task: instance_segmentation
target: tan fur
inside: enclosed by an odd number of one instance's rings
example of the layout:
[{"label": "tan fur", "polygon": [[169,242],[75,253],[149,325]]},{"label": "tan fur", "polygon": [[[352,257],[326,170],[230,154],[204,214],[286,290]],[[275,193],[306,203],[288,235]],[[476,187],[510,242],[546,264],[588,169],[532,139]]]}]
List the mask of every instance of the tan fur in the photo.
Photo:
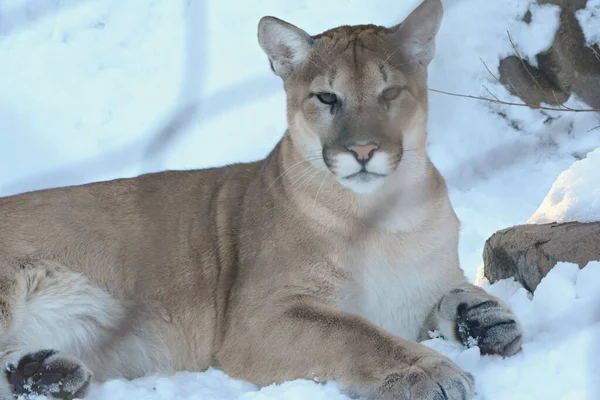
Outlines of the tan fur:
[{"label": "tan fur", "polygon": [[[391,30],[372,26],[341,27],[312,38],[299,29],[272,18],[261,21],[259,40],[270,56],[274,71],[284,78],[288,99],[289,130],[265,161],[205,170],[155,173],[134,178],[22,194],[0,200],[0,343],[7,356],[16,350],[50,348],[78,358],[99,380],[122,376],[133,378],[154,372],[201,371],[214,365],[232,376],[266,384],[299,378],[335,379],[349,389],[376,398],[436,398],[444,393],[450,398],[470,398],[472,391],[471,378],[442,356],[413,341],[429,330],[452,324],[451,310],[440,316],[433,309],[447,293],[465,283],[457,253],[459,223],[449,201],[444,181],[425,152],[427,111],[426,77],[429,49],[417,55],[408,52],[402,26]],[[338,172],[346,152],[343,141],[361,142],[379,140],[380,167],[389,172],[374,185],[359,182],[343,185]],[[344,91],[344,105],[353,111],[335,118],[328,117],[310,91]],[[277,48],[268,24],[290,27],[293,54],[268,52]],[[442,8],[438,0],[426,0],[410,19],[428,18],[438,23]],[[385,106],[378,103],[378,95],[389,84],[404,86],[401,96]],[[452,328],[443,328],[453,340]]]}]

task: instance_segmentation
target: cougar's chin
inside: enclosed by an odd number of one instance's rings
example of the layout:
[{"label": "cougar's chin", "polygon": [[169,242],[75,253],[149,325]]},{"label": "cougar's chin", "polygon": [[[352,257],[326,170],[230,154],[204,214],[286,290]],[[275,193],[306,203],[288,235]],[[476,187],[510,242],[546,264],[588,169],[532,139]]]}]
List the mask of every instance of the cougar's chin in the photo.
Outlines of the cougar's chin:
[{"label": "cougar's chin", "polygon": [[358,194],[369,194],[378,190],[384,183],[388,175],[384,175],[368,172],[359,172],[350,176],[338,178],[340,184]]},{"label": "cougar's chin", "polygon": [[341,185],[351,190],[356,193],[363,194],[373,193],[382,186],[392,171],[388,156],[384,153],[375,154],[368,162],[359,163],[353,156],[343,153],[337,156],[333,171]]}]

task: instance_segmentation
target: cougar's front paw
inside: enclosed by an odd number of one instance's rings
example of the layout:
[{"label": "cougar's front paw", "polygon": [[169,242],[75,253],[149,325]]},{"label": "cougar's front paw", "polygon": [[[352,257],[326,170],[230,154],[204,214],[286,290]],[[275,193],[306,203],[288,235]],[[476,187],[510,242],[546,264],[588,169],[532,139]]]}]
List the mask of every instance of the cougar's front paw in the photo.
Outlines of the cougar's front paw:
[{"label": "cougar's front paw", "polygon": [[457,310],[456,334],[463,344],[467,346],[478,345],[482,354],[497,354],[505,357],[510,356],[520,351],[522,343],[523,333],[522,328],[516,317],[506,306],[495,300],[488,299],[469,305],[466,303],[459,303]]},{"label": "cougar's front paw", "polygon": [[429,400],[467,400],[472,398],[474,394],[474,380],[471,374],[463,371],[449,359],[441,355],[432,354],[420,358],[415,362],[387,376],[380,390],[381,397],[386,400],[412,400],[416,399]]},{"label": "cougar's front paw", "polygon": [[42,350],[24,355],[16,364],[8,365],[5,372],[8,380],[12,386],[13,393],[17,396],[22,395],[43,395],[53,399],[62,399],[66,400],[83,399],[88,392],[91,380],[91,374],[85,366],[75,359],[52,350]]}]

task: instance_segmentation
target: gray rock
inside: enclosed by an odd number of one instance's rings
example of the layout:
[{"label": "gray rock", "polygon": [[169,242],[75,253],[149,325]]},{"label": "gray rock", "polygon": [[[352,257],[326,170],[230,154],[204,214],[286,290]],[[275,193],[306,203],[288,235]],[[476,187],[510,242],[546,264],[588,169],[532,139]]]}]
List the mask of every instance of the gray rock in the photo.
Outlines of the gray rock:
[{"label": "gray rock", "polygon": [[538,106],[542,103],[553,105],[560,105],[567,101],[571,95],[570,91],[564,91],[555,81],[554,77],[545,69],[540,69],[530,65],[527,61],[516,56],[510,56],[501,60],[499,65],[500,81],[510,92],[520,98],[526,104]]},{"label": "gray rock", "polygon": [[[499,69],[500,73],[500,81],[515,95],[521,98],[525,103],[538,106],[542,103],[555,105],[564,103],[572,94],[576,94],[592,108],[600,109],[600,48],[596,45],[591,47],[586,44],[584,35],[575,13],[586,6],[587,0],[536,0],[540,4],[553,4],[561,7],[560,20],[560,25],[553,42],[549,50],[536,56],[538,67],[531,66],[526,60],[522,60],[516,55],[510,56],[500,61]],[[529,12],[522,17],[525,23],[531,20],[531,13]]]},{"label": "gray rock", "polygon": [[533,292],[543,277],[559,262],[569,262],[578,264],[581,269],[590,261],[600,260],[600,222],[588,223],[572,222],[568,223],[532,224],[518,226],[498,231],[487,240],[484,249],[484,275],[492,283],[502,279],[513,277],[518,281],[528,290]]}]

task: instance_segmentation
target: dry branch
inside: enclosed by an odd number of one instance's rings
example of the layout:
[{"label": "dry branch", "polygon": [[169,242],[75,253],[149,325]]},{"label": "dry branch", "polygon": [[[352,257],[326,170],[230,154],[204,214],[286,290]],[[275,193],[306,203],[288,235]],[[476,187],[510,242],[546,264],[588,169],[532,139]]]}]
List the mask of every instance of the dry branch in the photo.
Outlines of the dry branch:
[{"label": "dry branch", "polygon": [[455,93],[429,88],[430,91],[447,95],[458,97],[467,98],[486,101],[498,104],[513,106],[528,107],[536,109],[552,111],[569,112],[599,112],[600,114],[600,109],[585,109],[563,108],[551,107],[534,105],[522,103],[509,102],[481,96],[477,96]]}]

